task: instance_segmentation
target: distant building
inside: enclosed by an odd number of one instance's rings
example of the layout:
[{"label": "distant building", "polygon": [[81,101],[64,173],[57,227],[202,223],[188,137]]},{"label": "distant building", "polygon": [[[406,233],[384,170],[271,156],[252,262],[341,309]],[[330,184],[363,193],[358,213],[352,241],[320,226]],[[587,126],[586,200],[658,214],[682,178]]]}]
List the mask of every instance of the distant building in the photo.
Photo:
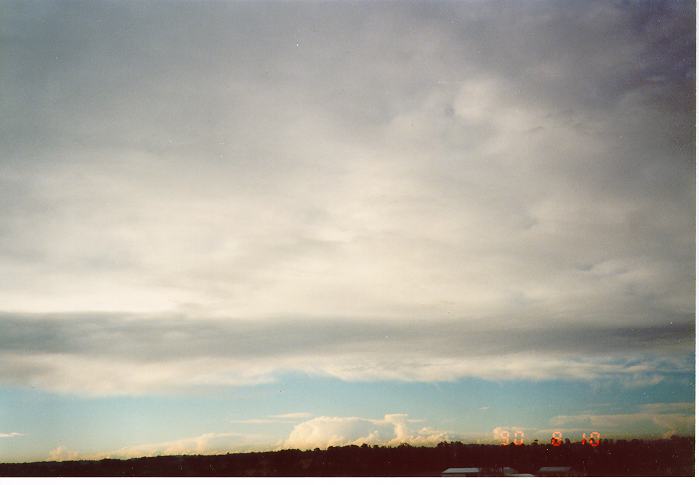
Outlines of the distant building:
[{"label": "distant building", "polygon": [[479,476],[481,472],[481,468],[471,467],[467,467],[465,468],[448,468],[441,473],[441,477],[468,477]]},{"label": "distant building", "polygon": [[541,467],[536,473],[537,476],[548,477],[557,477],[576,476],[571,466],[553,466],[551,467]]}]

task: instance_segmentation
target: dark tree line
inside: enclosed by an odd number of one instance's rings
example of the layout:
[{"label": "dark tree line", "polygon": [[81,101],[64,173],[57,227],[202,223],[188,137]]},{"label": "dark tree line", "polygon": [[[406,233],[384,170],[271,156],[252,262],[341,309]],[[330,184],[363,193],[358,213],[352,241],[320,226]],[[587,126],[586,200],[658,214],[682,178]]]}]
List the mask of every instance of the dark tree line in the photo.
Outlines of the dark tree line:
[{"label": "dark tree line", "polygon": [[484,474],[496,474],[504,467],[512,467],[522,473],[535,473],[542,466],[571,466],[577,474],[589,476],[694,476],[694,438],[674,438],[665,440],[603,440],[597,447],[567,442],[559,446],[533,444],[518,446],[464,444],[460,442],[441,443],[435,447],[414,447],[407,445],[392,447],[357,445],[303,451],[294,449],[270,452],[238,453],[206,456],[196,455],[149,457],[124,460],[116,459],[0,464],[0,476],[437,476],[448,467],[481,467]]}]

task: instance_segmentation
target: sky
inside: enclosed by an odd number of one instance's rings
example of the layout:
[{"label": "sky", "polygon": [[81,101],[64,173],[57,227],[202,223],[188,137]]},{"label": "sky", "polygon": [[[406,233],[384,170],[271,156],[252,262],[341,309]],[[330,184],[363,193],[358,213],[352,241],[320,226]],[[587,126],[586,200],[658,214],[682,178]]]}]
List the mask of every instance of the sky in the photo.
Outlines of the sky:
[{"label": "sky", "polygon": [[119,457],[337,446],[351,443],[434,445],[442,441],[499,443],[503,433],[523,432],[526,441],[548,441],[554,430],[575,442],[594,431],[610,438],[694,435],[695,384],[695,5],[685,1],[314,1],[4,1],[0,7],[0,373],[0,461]]}]

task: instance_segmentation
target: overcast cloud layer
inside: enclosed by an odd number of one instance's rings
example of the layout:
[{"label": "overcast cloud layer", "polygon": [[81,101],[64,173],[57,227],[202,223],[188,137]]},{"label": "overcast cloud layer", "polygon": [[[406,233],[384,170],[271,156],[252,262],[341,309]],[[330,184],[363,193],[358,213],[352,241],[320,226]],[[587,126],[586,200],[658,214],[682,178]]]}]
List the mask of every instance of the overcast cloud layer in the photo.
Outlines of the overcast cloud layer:
[{"label": "overcast cloud layer", "polygon": [[348,379],[444,380],[472,376],[494,379],[621,379],[630,386],[656,382],[669,373],[693,370],[695,258],[694,169],[694,6],[681,2],[276,3],[121,2],[5,2],[0,20],[0,152],[0,383],[90,394],[139,393],[185,386],[263,383],[285,372],[304,372]]},{"label": "overcast cloud layer", "polygon": [[224,385],[245,385],[269,382],[289,373],[330,376],[349,381],[388,380],[429,382],[475,377],[497,380],[528,379],[570,379],[635,387],[659,383],[665,377],[693,372],[694,326],[686,323],[636,329],[575,327],[571,328],[488,330],[478,329],[475,322],[414,322],[314,321],[263,322],[191,320],[165,315],[145,319],[124,315],[100,315],[24,316],[0,314],[0,382],[85,395],[112,395],[178,391]]}]

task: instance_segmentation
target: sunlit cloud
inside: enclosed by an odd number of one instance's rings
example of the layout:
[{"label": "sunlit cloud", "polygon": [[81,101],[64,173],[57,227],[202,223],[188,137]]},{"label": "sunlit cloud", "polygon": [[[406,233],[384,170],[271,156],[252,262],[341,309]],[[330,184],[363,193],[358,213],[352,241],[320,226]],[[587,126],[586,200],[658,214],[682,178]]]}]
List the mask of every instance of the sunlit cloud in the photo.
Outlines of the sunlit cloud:
[{"label": "sunlit cloud", "polygon": [[58,446],[50,451],[47,457],[47,460],[52,461],[68,461],[80,459],[81,455],[77,451],[69,449],[64,446]]},{"label": "sunlit cloud", "polygon": [[299,420],[311,417],[313,414],[306,412],[292,412],[288,413],[275,415],[270,416],[271,418],[278,419]]},{"label": "sunlit cloud", "polygon": [[607,414],[595,414],[561,415],[551,418],[550,423],[555,426],[565,427],[572,430],[597,431],[605,435],[618,436],[638,436],[649,435],[657,437],[669,437],[673,435],[693,435],[695,426],[694,403],[652,403],[638,406],[638,412]]},{"label": "sunlit cloud", "polygon": [[417,446],[433,446],[442,441],[446,441],[450,438],[447,432],[426,427],[415,430],[409,426],[408,416],[404,414],[386,414],[383,419],[374,419],[355,417],[334,417],[322,416],[297,424],[282,445],[283,448],[297,448],[301,449],[326,448],[330,446],[359,445],[365,444],[370,445],[396,446],[404,443]]},{"label": "sunlit cloud", "polygon": [[48,460],[63,461],[81,459],[87,459],[98,460],[108,458],[124,459],[148,456],[182,455],[201,454],[222,454],[234,451],[249,451],[260,450],[270,446],[272,439],[262,435],[227,432],[211,432],[196,436],[168,441],[132,445],[108,452],[84,453],[69,449],[64,446],[60,446],[52,450],[48,456]]}]

